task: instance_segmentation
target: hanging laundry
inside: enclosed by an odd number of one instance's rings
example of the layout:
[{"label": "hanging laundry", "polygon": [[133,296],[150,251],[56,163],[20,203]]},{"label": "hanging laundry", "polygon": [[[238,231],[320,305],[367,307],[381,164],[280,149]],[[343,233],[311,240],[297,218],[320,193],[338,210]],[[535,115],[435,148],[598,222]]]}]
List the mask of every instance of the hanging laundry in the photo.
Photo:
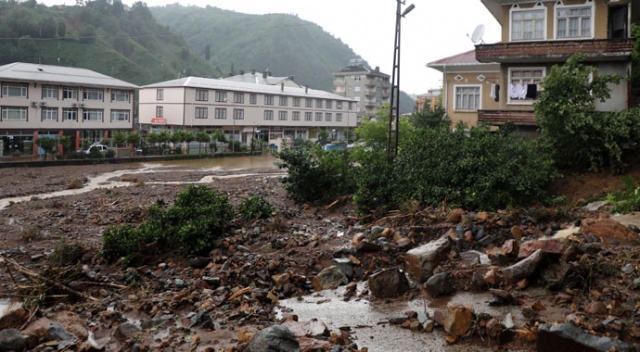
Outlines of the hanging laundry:
[{"label": "hanging laundry", "polygon": [[517,87],[517,93],[518,99],[525,99],[527,94],[527,86],[523,84],[518,84]]},{"label": "hanging laundry", "polygon": [[520,85],[518,84],[511,83],[509,87],[509,97],[512,99],[518,99],[519,95],[518,94],[519,91],[517,87]]},{"label": "hanging laundry", "polygon": [[498,102],[499,101],[500,93],[500,86],[499,84],[495,84],[494,97],[494,101]]},{"label": "hanging laundry", "polygon": [[537,84],[529,84],[527,85],[526,94],[526,99],[537,99]]}]

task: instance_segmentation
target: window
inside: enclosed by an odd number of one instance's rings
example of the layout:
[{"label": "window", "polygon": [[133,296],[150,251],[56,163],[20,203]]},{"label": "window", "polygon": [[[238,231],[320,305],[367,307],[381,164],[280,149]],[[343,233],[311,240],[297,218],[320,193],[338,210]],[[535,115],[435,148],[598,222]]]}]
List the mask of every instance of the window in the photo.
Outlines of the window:
[{"label": "window", "polygon": [[78,110],[73,108],[63,108],[62,114],[63,120],[64,121],[75,121],[77,120]]},{"label": "window", "polygon": [[361,76],[354,76],[354,81],[361,81]]},{"label": "window", "polygon": [[295,107],[301,107],[301,98],[297,97],[293,97],[292,100],[293,100],[292,102],[292,106]]},{"label": "window", "polygon": [[264,113],[264,120],[270,121],[273,120],[274,114],[275,113],[271,110],[265,110]]},{"label": "window", "polygon": [[216,108],[215,111],[215,119],[226,119],[227,117],[227,109],[225,108]]},{"label": "window", "polygon": [[251,93],[250,96],[250,104],[254,105],[257,104],[257,94],[255,93]]},{"label": "window", "polygon": [[130,92],[128,91],[114,90],[112,90],[111,95],[111,101],[124,102],[129,102],[130,100]]},{"label": "window", "polygon": [[336,113],[336,122],[342,122],[342,113]]},{"label": "window", "polygon": [[218,102],[226,102],[227,100],[227,98],[226,91],[216,91],[215,94],[215,101]]},{"label": "window", "polygon": [[21,107],[2,107],[1,112],[2,121],[27,121],[27,108]]},{"label": "window", "polygon": [[164,99],[164,90],[162,89],[157,89],[156,94],[156,100],[161,101]]},{"label": "window", "polygon": [[244,93],[243,93],[238,92],[234,93],[234,103],[240,104],[244,104]]},{"label": "window", "polygon": [[361,91],[361,87],[359,86],[355,86],[354,89],[355,92],[359,92]]},{"label": "window", "polygon": [[156,117],[163,117],[163,106],[157,106],[156,109]]},{"label": "window", "polygon": [[349,102],[348,105],[348,110],[351,110],[349,111],[353,110],[353,102]]},{"label": "window", "polygon": [[319,113],[316,113],[315,117],[315,121],[317,122],[321,122],[323,119],[323,114],[321,112],[317,112]]},{"label": "window", "polygon": [[286,121],[288,120],[287,111],[279,111],[279,120],[282,121]]},{"label": "window", "polygon": [[299,111],[296,111],[292,112],[292,121],[300,121],[300,113]]},{"label": "window", "polygon": [[56,108],[42,108],[41,115],[42,122],[43,121],[58,121],[58,109]]},{"label": "window", "polygon": [[331,122],[332,120],[332,113],[326,113],[325,116],[325,121],[327,122]]},{"label": "window", "polygon": [[514,103],[523,102],[529,104],[536,100],[540,88],[539,84],[541,80],[545,75],[545,69],[541,67],[535,68],[509,68],[509,80],[508,95],[510,103]]},{"label": "window", "polygon": [[323,100],[321,99],[316,99],[316,108],[320,108],[319,109],[323,108]]},{"label": "window", "polygon": [[84,89],[83,90],[83,100],[103,100],[103,90],[101,89],[92,89],[86,88]]},{"label": "window", "polygon": [[196,107],[195,110],[195,118],[198,119],[207,119],[208,117],[208,108],[206,107]]},{"label": "window", "polygon": [[130,115],[130,111],[126,110],[112,110],[111,113],[111,121],[129,121]]},{"label": "window", "polygon": [[42,87],[42,99],[58,99],[58,87],[54,86],[46,86],[46,85]]},{"label": "window", "polygon": [[78,92],[77,88],[69,87],[64,87],[63,90],[63,100],[66,99],[68,99],[77,100],[78,96],[77,94]]},{"label": "window", "polygon": [[455,110],[476,110],[480,109],[480,86],[455,86]]},{"label": "window", "polygon": [[540,40],[544,39],[545,25],[545,16],[546,8],[542,5],[538,5],[531,9],[522,10],[518,9],[513,9],[511,12],[511,41],[528,40]]},{"label": "window", "polygon": [[305,112],[305,121],[309,122],[312,121],[313,121],[313,116],[311,112]]},{"label": "window", "polygon": [[83,121],[97,121],[102,122],[103,120],[103,110],[95,109],[85,109],[83,112]]},{"label": "window", "polygon": [[313,106],[313,99],[309,98],[305,98],[305,107],[308,108],[312,108]]},{"label": "window", "polygon": [[287,106],[288,104],[288,97],[284,96],[280,96],[279,99],[279,106]]},{"label": "window", "polygon": [[270,106],[274,105],[274,97],[271,95],[265,95],[264,98],[264,105],[268,105]]},{"label": "window", "polygon": [[343,106],[343,102],[341,101],[337,101],[336,104],[336,109],[341,110],[342,110]]},{"label": "window", "polygon": [[236,120],[243,120],[244,118],[244,109],[234,109],[233,112],[233,119]]},{"label": "window", "polygon": [[197,89],[196,92],[196,96],[195,100],[198,101],[208,101],[208,90],[201,89]]},{"label": "window", "polygon": [[6,84],[2,84],[2,96],[21,97],[27,97],[28,86],[26,84],[8,83],[4,83]]},{"label": "window", "polygon": [[332,109],[333,103],[333,101],[331,100],[327,100],[326,103],[326,108],[328,109]]},{"label": "window", "polygon": [[562,38],[592,37],[592,8],[591,4],[586,6],[558,6],[556,9],[556,38]]}]

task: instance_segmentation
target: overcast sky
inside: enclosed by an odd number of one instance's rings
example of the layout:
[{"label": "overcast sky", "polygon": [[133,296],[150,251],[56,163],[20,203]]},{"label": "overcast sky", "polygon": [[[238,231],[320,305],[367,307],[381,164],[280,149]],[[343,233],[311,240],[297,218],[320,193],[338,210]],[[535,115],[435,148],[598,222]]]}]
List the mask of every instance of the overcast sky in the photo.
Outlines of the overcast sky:
[{"label": "overcast sky", "polygon": [[[237,12],[255,14],[278,13],[294,14],[305,20],[318,24],[326,31],[347,44],[373,67],[379,66],[381,71],[391,75],[393,67],[396,0],[145,0],[148,7],[179,3],[184,6],[191,5],[203,7],[208,5]],[[442,81],[442,74],[425,66],[429,62],[467,51],[475,48],[469,37],[478,25],[485,25],[484,43],[498,42],[500,38],[500,29],[499,24],[479,0],[447,0],[443,1],[407,0],[403,9],[413,3],[417,7],[401,21],[401,66],[400,88],[407,93],[416,94],[425,93],[428,89],[441,87]],[[76,0],[38,0],[47,5],[75,5]],[[137,1],[123,0],[124,4],[130,5]],[[275,74],[288,75],[297,75],[292,72],[284,72]]]}]

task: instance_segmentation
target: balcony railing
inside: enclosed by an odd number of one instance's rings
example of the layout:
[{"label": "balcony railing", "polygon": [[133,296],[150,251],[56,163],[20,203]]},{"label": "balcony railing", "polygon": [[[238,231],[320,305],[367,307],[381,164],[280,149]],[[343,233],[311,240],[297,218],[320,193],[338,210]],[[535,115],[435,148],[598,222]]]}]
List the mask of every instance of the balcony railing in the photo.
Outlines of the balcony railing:
[{"label": "balcony railing", "polygon": [[550,62],[563,61],[572,55],[578,53],[582,54],[589,59],[596,59],[600,61],[618,61],[630,59],[633,49],[633,39],[619,39],[583,40],[562,40],[527,42],[517,42],[476,45],[476,59],[481,62],[496,62],[501,63],[524,62]]},{"label": "balcony railing", "polygon": [[478,123],[485,123],[491,125],[501,125],[510,122],[516,125],[529,126],[536,126],[536,117],[533,111],[521,111],[499,110],[478,110]]}]

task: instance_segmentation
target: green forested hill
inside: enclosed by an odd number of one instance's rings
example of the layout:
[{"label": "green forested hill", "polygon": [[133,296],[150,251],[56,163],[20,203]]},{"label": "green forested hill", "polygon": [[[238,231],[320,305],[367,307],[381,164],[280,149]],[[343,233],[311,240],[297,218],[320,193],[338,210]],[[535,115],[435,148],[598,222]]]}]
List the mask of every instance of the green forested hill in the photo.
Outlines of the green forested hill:
[{"label": "green forested hill", "polygon": [[15,62],[25,62],[80,67],[86,68],[133,83],[142,85],[175,78],[181,75],[220,76],[220,72],[198,55],[194,54],[181,36],[171,33],[168,28],[157,23],[144,3],[138,2],[129,9],[125,8],[120,0],[96,0],[89,2],[84,6],[57,6],[49,7],[38,5],[35,0],[19,3],[12,1],[0,1],[0,65]]}]

